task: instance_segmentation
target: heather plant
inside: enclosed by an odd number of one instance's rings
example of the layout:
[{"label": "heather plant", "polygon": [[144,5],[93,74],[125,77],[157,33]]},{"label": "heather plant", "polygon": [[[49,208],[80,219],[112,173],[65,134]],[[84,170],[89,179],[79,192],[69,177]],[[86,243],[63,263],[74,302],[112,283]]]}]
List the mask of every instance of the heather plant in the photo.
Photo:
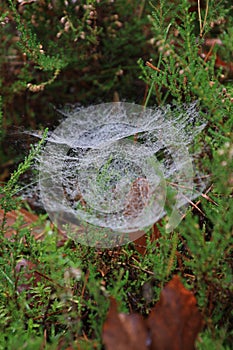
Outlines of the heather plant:
[{"label": "heather plant", "polygon": [[[151,45],[148,41],[150,37],[149,24],[146,14],[148,10],[148,4],[137,1],[129,1],[126,7],[124,1],[87,1],[76,2],[59,0],[55,1],[40,1],[22,2],[9,0],[1,4],[2,21],[0,27],[3,39],[0,44],[1,57],[0,61],[2,86],[1,93],[3,95],[4,127],[8,131],[13,127],[27,126],[36,128],[39,123],[48,124],[54,123],[56,117],[51,104],[58,107],[61,102],[87,104],[99,101],[112,101],[114,95],[116,99],[125,98],[132,101],[132,90],[137,96],[138,86],[143,86],[138,99],[144,94],[143,85],[138,78],[139,69],[137,65],[138,57],[144,56]],[[13,152],[12,146],[7,152]]]},{"label": "heather plant", "polygon": [[[206,128],[191,142],[190,151],[194,155],[205,184],[202,195],[191,201],[182,221],[171,233],[166,230],[166,217],[149,229],[144,240],[109,249],[99,249],[82,245],[58,231],[50,223],[46,214],[41,214],[33,226],[21,226],[25,219],[20,211],[13,225],[14,237],[6,237],[7,217],[3,215],[0,237],[0,348],[17,349],[65,349],[69,348],[102,349],[102,327],[105,321],[110,296],[116,298],[121,312],[138,312],[145,316],[149,314],[152,306],[158,301],[161,290],[174,274],[179,274],[185,286],[194,292],[204,321],[203,330],[196,343],[196,348],[200,350],[218,349],[229,350],[232,343],[231,316],[232,292],[232,219],[233,215],[232,196],[233,151],[232,140],[233,121],[232,114],[232,8],[230,2],[195,2],[183,0],[170,2],[163,1],[150,3],[129,1],[127,7],[124,2],[82,2],[78,5],[73,1],[55,1],[29,2],[25,5],[12,1],[0,5],[6,13],[0,17],[5,40],[0,43],[0,49],[7,54],[1,56],[2,78],[1,90],[3,137],[13,124],[20,125],[21,114],[25,114],[25,124],[35,128],[49,121],[43,117],[48,111],[47,102],[55,104],[61,101],[87,104],[112,98],[115,90],[120,97],[133,101],[137,100],[140,87],[140,103],[149,106],[170,104],[171,111],[176,106],[198,101],[199,111],[206,123]],[[31,165],[32,158],[38,154],[41,148],[34,148],[27,159],[15,172],[0,192],[5,196],[0,198],[3,211],[8,212],[16,207],[13,195],[17,194],[19,177]],[[16,62],[9,62],[9,55],[20,58],[18,69]],[[13,19],[23,34],[19,37],[13,26]],[[42,227],[43,234],[38,236],[37,227]],[[21,52],[14,41],[20,41]],[[17,201],[17,208],[25,204]],[[108,178],[104,168],[102,176]]]},{"label": "heather plant", "polygon": [[[154,65],[152,60],[146,69],[142,66],[145,79],[149,87],[146,103],[154,103],[163,104],[171,100],[189,101],[197,98],[201,103],[201,108],[209,125],[200,136],[195,146],[198,150],[200,145],[204,146],[199,163],[205,172],[209,175],[207,191],[199,201],[199,208],[192,208],[178,229],[180,239],[180,252],[188,257],[184,264],[185,270],[194,272],[194,279],[191,283],[195,285],[200,305],[205,308],[207,320],[212,319],[211,329],[216,331],[219,337],[223,337],[230,325],[230,314],[226,310],[232,290],[230,285],[231,273],[230,252],[232,248],[232,165],[232,136],[233,121],[232,116],[232,98],[230,80],[232,73],[231,63],[218,66],[219,58],[223,51],[213,41],[211,47],[205,46],[209,38],[214,40],[216,32],[220,40],[228,35],[228,41],[232,41],[231,31],[223,29],[233,21],[230,15],[225,22],[226,13],[230,14],[232,10],[230,6],[224,9],[222,3],[214,7],[207,1],[202,9],[198,3],[197,11],[193,11],[188,2],[184,1],[174,8],[174,3],[168,5],[161,0],[160,5],[155,6],[152,15],[152,22],[159,58]],[[206,346],[200,343],[200,348],[209,348],[214,342],[209,339]],[[208,330],[204,337],[209,337]],[[185,254],[185,244],[188,249]],[[216,343],[220,342],[216,338]]]}]

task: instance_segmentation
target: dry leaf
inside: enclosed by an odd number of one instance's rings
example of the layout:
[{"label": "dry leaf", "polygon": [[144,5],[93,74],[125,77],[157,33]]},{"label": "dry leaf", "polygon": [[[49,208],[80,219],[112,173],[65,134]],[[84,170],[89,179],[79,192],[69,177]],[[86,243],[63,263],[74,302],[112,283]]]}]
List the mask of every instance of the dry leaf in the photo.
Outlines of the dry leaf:
[{"label": "dry leaf", "polygon": [[[14,210],[10,211],[6,213],[6,223],[4,227],[5,231],[4,235],[6,239],[7,238],[12,239],[16,233],[16,231],[13,226],[16,222],[20,215],[23,218],[22,223],[19,228],[19,230],[24,228],[28,228],[30,230],[30,234],[34,236],[36,240],[42,240],[44,237],[46,222],[40,224],[38,223],[39,219],[37,215],[30,212],[25,209],[21,208],[22,209]],[[58,237],[62,239],[58,241],[57,246],[61,246],[65,244],[63,243],[67,241],[67,238],[66,233],[58,229],[57,231],[58,235]],[[0,209],[0,226],[1,226],[4,216],[4,210]],[[51,229],[53,229],[53,225],[51,223]]]},{"label": "dry leaf", "polygon": [[117,305],[115,300],[111,299],[110,308],[103,329],[103,342],[107,350],[195,350],[195,341],[198,333],[202,327],[202,318],[196,306],[196,300],[192,292],[186,290],[180,281],[179,277],[175,276],[165,287],[161,294],[160,300],[152,310],[147,320],[143,319],[140,314],[134,314],[128,315],[117,312]]},{"label": "dry leaf", "polygon": [[103,328],[103,342],[107,350],[147,350],[147,332],[146,325],[141,315],[137,314],[133,314],[129,315],[117,312],[117,305],[115,300],[111,298],[110,308],[107,317],[106,321]]},{"label": "dry leaf", "polygon": [[[30,229],[33,228],[32,233],[35,237],[35,238],[39,237],[44,234],[43,233],[44,227],[38,227],[40,226],[35,227],[35,222],[39,221],[38,220],[38,216],[34,214],[27,211],[27,210],[21,208],[21,209],[17,210],[13,210],[9,212],[6,213],[6,231],[5,236],[6,238],[10,238],[16,234],[16,230],[12,227],[15,223],[18,217],[21,216],[23,217],[23,222],[20,228],[22,229],[26,227]],[[1,225],[4,215],[4,210],[0,209],[0,223]]]},{"label": "dry leaf", "polygon": [[172,280],[166,285],[161,294],[160,300],[152,310],[147,321],[151,336],[151,345],[153,350],[194,350],[195,348],[194,343],[197,336],[202,327],[202,318],[196,306],[196,300],[192,292],[185,289],[178,276],[174,276]]},{"label": "dry leaf", "polygon": [[124,215],[129,217],[136,218],[142,211],[147,204],[149,197],[149,184],[146,178],[137,178],[133,183],[129,192],[126,196],[126,202],[124,210]]},{"label": "dry leaf", "polygon": [[[145,233],[141,235],[137,238],[135,240],[135,233],[133,232],[134,233],[129,233],[129,238],[133,241],[135,248],[141,255],[145,255],[147,252],[147,242],[148,234],[145,234]],[[152,243],[153,242],[159,239],[161,236],[159,229],[157,225],[160,225],[161,227],[161,221],[158,221],[158,223],[155,223],[152,228],[152,232],[149,235],[149,239]],[[141,232],[143,233],[143,231],[138,231],[138,233]],[[159,243],[156,244],[159,245]]]}]

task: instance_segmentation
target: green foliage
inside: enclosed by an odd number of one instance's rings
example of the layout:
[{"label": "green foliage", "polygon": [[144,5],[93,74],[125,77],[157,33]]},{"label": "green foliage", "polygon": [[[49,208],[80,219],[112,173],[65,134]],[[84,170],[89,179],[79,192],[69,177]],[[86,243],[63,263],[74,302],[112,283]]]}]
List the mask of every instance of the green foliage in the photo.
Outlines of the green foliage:
[{"label": "green foliage", "polygon": [[138,57],[147,57],[152,47],[148,40],[151,36],[149,28],[149,22],[146,15],[150,10],[147,2],[142,2],[138,0],[129,0],[126,7],[124,0],[115,1],[105,0],[100,2],[95,0],[74,2],[61,0],[55,1],[36,1],[20,4],[16,1],[10,0],[0,3],[0,13],[6,14],[0,24],[0,28],[2,39],[0,43],[0,65],[2,85],[1,92],[3,99],[3,115],[4,135],[2,151],[0,155],[7,161],[10,157],[16,157],[14,147],[7,147],[9,142],[6,135],[11,132],[12,126],[37,129],[40,125],[50,125],[56,123],[57,117],[50,105],[58,106],[62,103],[80,103],[84,105],[101,101],[112,101],[113,96],[134,101],[141,101],[144,94],[144,85],[138,78],[140,69],[137,64]]},{"label": "green foliage", "polygon": [[[222,20],[231,9],[223,6],[222,2],[215,5],[206,1],[205,8],[192,11],[188,1],[179,2],[178,6],[163,1],[153,6],[152,21],[159,58],[153,64],[157,69],[143,67],[139,60],[145,82],[149,85],[149,91],[146,103],[162,105],[170,101],[187,102],[198,99],[205,118],[208,122],[208,126],[193,146],[197,153],[203,146],[199,166],[205,174],[210,174],[210,178],[207,183],[211,190],[206,198],[201,200],[201,208],[203,215],[194,210],[190,211],[183,222],[178,228],[180,238],[179,249],[181,256],[185,257],[183,275],[188,276],[190,272],[194,279],[189,281],[196,291],[199,305],[205,314],[208,329],[201,337],[201,341],[198,345],[198,349],[209,349],[214,346],[223,349],[230,348],[225,342],[226,338],[232,339],[229,331],[231,316],[228,306],[232,297],[232,266],[230,259],[232,252],[232,219],[233,215],[232,196],[232,134],[233,126],[232,89],[228,82],[232,72],[229,72],[230,64],[225,63],[220,69],[216,69],[216,57],[223,53],[222,49],[215,46],[207,60],[201,54],[206,36],[212,37],[215,31],[228,42],[232,44],[232,32],[223,26],[227,23]],[[231,47],[227,45],[228,52],[222,58],[228,60]],[[230,17],[227,28],[231,22]]]},{"label": "green foliage", "polygon": [[[1,142],[3,135],[3,118],[2,103],[2,96],[0,96],[0,142]],[[1,83],[0,86],[1,88]]]},{"label": "green foliage", "polygon": [[0,233],[4,234],[4,227],[6,223],[6,213],[12,210],[15,210],[19,205],[19,198],[15,197],[20,188],[18,183],[20,176],[26,172],[32,165],[35,158],[39,153],[42,146],[46,138],[48,130],[46,129],[43,136],[41,140],[36,147],[32,145],[28,156],[25,158],[24,162],[20,163],[18,167],[11,175],[10,179],[4,187],[0,187],[0,209],[3,209],[4,213],[0,229]]},{"label": "green foliage", "polygon": [[31,60],[35,63],[38,64],[38,68],[42,70],[60,70],[66,66],[59,58],[55,56],[51,57],[44,54],[41,43],[38,42],[36,34],[34,33],[28,28],[23,24],[20,16],[17,11],[15,6],[13,4],[12,0],[9,0],[11,11],[12,9],[17,26],[17,30],[19,31],[20,35],[19,47],[28,57]]},{"label": "green foliage", "polygon": [[[214,48],[208,61],[204,60],[200,54],[204,40],[211,29],[210,23],[214,24],[214,20],[225,16],[230,9],[224,8],[220,2],[215,6],[209,6],[207,10],[208,22],[205,21],[205,28],[200,29],[197,24],[199,20],[197,11],[189,11],[190,3],[184,0],[177,5],[175,0],[171,5],[167,5],[163,0],[157,6],[153,6],[153,10],[151,19],[154,30],[154,39],[158,48],[159,57],[156,66],[158,70],[152,71],[151,69],[143,70],[145,81],[150,83],[150,88],[146,103],[148,102],[152,93],[156,96],[156,102],[160,105],[173,98],[177,101],[184,101],[188,102],[197,98],[209,107],[210,103],[209,96],[214,96],[214,100],[210,101],[218,103],[217,98],[219,91],[216,87],[212,88],[214,84],[218,85],[218,80],[220,72],[215,70],[214,64],[215,60],[216,48]],[[232,36],[228,37],[228,41],[232,42]],[[201,17],[204,16],[202,11]],[[139,62],[141,66],[143,62]],[[212,105],[212,109],[216,108]]]},{"label": "green foliage", "polygon": [[[141,19],[141,15],[145,8],[138,2],[129,2],[127,8],[122,0],[110,5],[108,1],[99,2],[95,1],[88,2],[82,1],[78,4],[66,3],[62,0],[57,1],[55,5],[47,1],[40,3],[34,2],[28,6],[22,5],[17,9],[12,0],[9,0],[10,10],[19,32],[17,43],[25,57],[28,72],[33,80],[31,66],[39,69],[37,76],[42,76],[41,71],[61,71],[65,69],[74,70],[76,76],[76,80],[88,82],[93,89],[90,94],[92,101],[99,97],[99,92],[95,91],[97,87],[103,91],[114,88],[111,93],[119,87],[121,82],[128,70],[132,76],[132,70],[136,70],[136,58],[133,63],[133,57],[137,57],[137,53],[141,52],[144,46],[145,36],[141,28],[146,19]],[[9,30],[9,23],[4,26],[5,31]],[[78,95],[74,101],[81,100]],[[90,72],[93,79],[89,82]],[[129,37],[133,37],[131,41],[127,41]],[[70,84],[76,84],[74,79]],[[121,49],[121,55],[117,54]],[[138,15],[134,16],[137,11]]]},{"label": "green foliage", "polygon": [[[218,349],[229,350],[232,342],[231,323],[232,283],[232,185],[233,161],[232,137],[233,123],[231,65],[233,34],[230,1],[201,1],[203,8],[198,8],[197,2],[183,1],[153,1],[149,7],[146,1],[119,1],[111,3],[107,1],[80,1],[78,6],[72,1],[65,2],[60,0],[53,6],[51,1],[36,2],[16,8],[14,1],[0,5],[5,12],[0,21],[5,23],[2,28],[4,35],[0,47],[1,53],[0,64],[4,72],[1,85],[2,123],[4,127],[22,123],[21,116],[25,114],[24,123],[33,127],[46,123],[53,116],[46,118],[48,101],[54,104],[65,102],[79,102],[86,104],[104,100],[111,100],[115,90],[121,97],[137,102],[139,89],[141,102],[147,84],[148,90],[145,100],[146,105],[163,105],[169,102],[182,103],[198,100],[200,112],[207,121],[207,127],[192,145],[192,151],[197,154],[197,161],[200,168],[207,177],[205,193],[197,199],[198,210],[191,205],[185,218],[175,231],[168,234],[165,229],[166,217],[158,226],[162,236],[152,243],[148,232],[146,255],[140,255],[132,244],[103,251],[77,244],[70,239],[62,240],[60,234],[46,222],[47,216],[42,214],[35,225],[44,225],[44,240],[35,239],[28,227],[21,228],[23,219],[20,214],[13,227],[16,233],[12,239],[5,238],[5,215],[0,232],[0,348],[19,349],[43,348],[52,349],[78,345],[85,349],[101,348],[101,331],[109,303],[109,296],[113,296],[119,304],[119,309],[124,312],[135,311],[147,316],[159,297],[161,289],[171,276],[178,273],[188,288],[193,290],[206,323],[197,343],[198,350]],[[5,213],[17,207],[19,202],[12,197],[17,193],[19,176],[31,166],[33,158],[40,150],[45,135],[39,147],[33,148],[30,154],[12,175],[7,185],[0,189],[0,203]],[[99,180],[101,186],[105,186],[108,181],[108,162]],[[222,44],[205,48],[205,38],[221,40]],[[16,24],[20,35],[14,29],[13,22],[7,23],[7,16],[11,16]],[[19,68],[9,60],[12,55],[20,61]],[[144,61],[150,58],[154,68],[145,67]],[[140,69],[144,84],[136,79]],[[219,67],[216,63],[219,56],[224,63]],[[24,265],[19,269],[19,263],[23,261]]]}]

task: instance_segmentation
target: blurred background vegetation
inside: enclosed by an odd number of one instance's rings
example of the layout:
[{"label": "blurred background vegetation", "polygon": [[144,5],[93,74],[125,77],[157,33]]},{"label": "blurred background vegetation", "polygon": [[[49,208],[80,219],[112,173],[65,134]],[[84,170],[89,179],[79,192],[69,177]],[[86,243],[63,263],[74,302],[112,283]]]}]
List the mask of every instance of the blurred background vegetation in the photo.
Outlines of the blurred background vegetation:
[{"label": "blurred background vegetation", "polygon": [[3,163],[16,155],[11,148],[15,147],[9,139],[4,137],[16,127],[38,129],[40,125],[47,126],[55,126],[57,116],[54,112],[53,106],[59,107],[68,103],[77,103],[85,105],[122,99],[142,103],[146,85],[138,77],[140,73],[140,68],[137,63],[139,58],[148,59],[154,51],[151,31],[147,15],[150,7],[147,1],[87,1],[42,0],[38,1],[6,1],[0,5],[1,21],[0,28],[1,32],[0,53],[1,87],[3,122],[3,147],[0,152]]},{"label": "blurred background vegetation", "polygon": [[[4,169],[4,164],[18,157],[17,143],[11,132],[20,127],[34,129],[56,126],[58,117],[53,108],[69,103],[85,105],[96,103],[123,100],[140,104],[144,103],[148,88],[153,82],[150,71],[144,79],[139,79],[143,72],[137,60],[141,60],[142,67],[148,59],[156,63],[161,56],[173,59],[174,73],[184,68],[177,58],[185,53],[182,34],[175,27],[183,22],[181,5],[196,17],[194,32],[196,42],[207,34],[209,39],[213,38],[217,42],[203,40],[196,46],[199,51],[205,49],[205,53],[218,51],[223,53],[224,57],[219,57],[215,65],[228,72],[226,80],[233,75],[233,67],[229,63],[232,57],[232,41],[228,40],[228,35],[232,35],[230,1],[220,1],[215,6],[207,0],[208,22],[205,23],[201,34],[198,19],[198,2],[193,0],[181,2],[174,0],[168,4],[162,1],[157,14],[159,1],[121,0],[91,0],[87,1],[63,0],[10,0],[0,3],[0,29],[1,33],[0,52],[0,86],[2,125],[2,146],[0,152],[2,170],[6,174],[1,179],[7,178],[8,165]],[[187,95],[187,89],[178,89],[177,83],[168,80],[166,84],[160,80],[160,91],[156,88],[155,98],[150,100],[150,104],[162,104],[172,95],[172,84],[180,97]],[[205,1],[199,2],[204,21]],[[182,75],[178,85],[183,85],[184,79]],[[186,56],[191,54],[187,49]],[[192,99],[198,97],[193,94]]]}]

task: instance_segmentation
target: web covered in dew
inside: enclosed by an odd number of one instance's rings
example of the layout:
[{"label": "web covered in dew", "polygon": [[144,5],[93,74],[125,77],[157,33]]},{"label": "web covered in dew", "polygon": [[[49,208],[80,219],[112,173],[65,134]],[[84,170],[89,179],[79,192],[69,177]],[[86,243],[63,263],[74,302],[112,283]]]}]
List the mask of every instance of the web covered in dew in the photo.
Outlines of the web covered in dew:
[{"label": "web covered in dew", "polygon": [[145,108],[141,106],[129,103],[120,102],[102,104],[85,108],[69,113],[66,118],[49,137],[40,158],[40,176],[39,185],[43,204],[52,221],[56,223],[60,229],[65,230],[81,243],[93,246],[108,247],[125,243],[138,237],[144,233],[144,229],[150,226],[164,216],[168,215],[167,230],[171,231],[179,224],[186,209],[184,205],[201,193],[203,183],[193,181],[196,175],[193,165],[193,159],[189,152],[188,147],[195,137],[205,126],[200,117],[195,103],[183,108],[172,108],[168,106],[163,109]]}]

